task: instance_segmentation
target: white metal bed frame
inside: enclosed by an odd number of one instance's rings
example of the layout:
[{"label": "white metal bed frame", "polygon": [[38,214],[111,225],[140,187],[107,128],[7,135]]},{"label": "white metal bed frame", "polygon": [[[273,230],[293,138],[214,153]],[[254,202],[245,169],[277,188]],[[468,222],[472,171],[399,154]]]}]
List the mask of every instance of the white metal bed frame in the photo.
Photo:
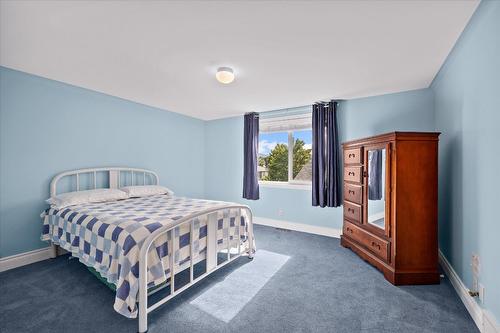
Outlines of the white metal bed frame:
[{"label": "white metal bed frame", "polygon": [[[176,221],[173,225],[164,226],[154,231],[144,242],[141,248],[139,260],[138,324],[140,333],[146,332],[148,327],[147,316],[148,314],[215,271],[245,254],[251,259],[253,255],[253,247],[254,239],[253,234],[252,211],[248,206],[239,204],[228,204],[194,213]],[[194,267],[192,239],[190,241],[190,282],[175,290],[174,256],[170,255],[169,259],[170,273],[170,282],[148,293],[147,282],[147,254],[154,241],[159,237],[166,234],[180,225],[190,223],[190,235],[194,235],[194,218],[221,210],[240,208],[236,221],[240,220],[241,210],[246,210],[248,219],[248,250],[242,253],[240,229],[238,227],[238,253],[232,256],[230,252],[231,247],[228,232],[227,250],[227,260],[219,264],[217,258],[217,220],[215,215],[209,215],[207,222],[207,241],[206,272],[194,279]],[[159,177],[155,172],[144,169],[121,167],[103,167],[99,168],[89,168],[63,172],[55,176],[50,183],[50,197],[57,195],[58,182],[65,177],[76,177],[76,191],[80,191],[80,175],[87,174],[93,174],[93,189],[102,188],[121,188],[121,173],[131,173],[132,185],[139,185],[146,184],[146,179],[150,177],[154,180],[155,185],[159,185]],[[148,307],[148,296],[170,285],[170,294]],[[109,178],[109,187],[97,187],[97,173],[107,173]],[[57,246],[52,243],[52,258],[57,257]],[[173,253],[174,242],[170,241],[168,247],[168,252]],[[134,184],[134,174],[136,183],[138,183],[137,175],[142,175],[143,180],[141,184]]]}]

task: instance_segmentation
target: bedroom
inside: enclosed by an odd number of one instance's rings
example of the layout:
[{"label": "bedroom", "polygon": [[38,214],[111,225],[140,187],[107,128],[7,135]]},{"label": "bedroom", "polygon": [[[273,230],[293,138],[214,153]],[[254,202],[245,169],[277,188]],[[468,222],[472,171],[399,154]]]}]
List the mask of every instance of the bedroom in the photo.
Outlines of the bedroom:
[{"label": "bedroom", "polygon": [[500,102],[500,1],[104,1],[0,1],[0,332],[61,332],[74,331],[137,332],[181,331],[228,332],[358,332],[363,331],[500,332],[500,300],[499,225],[494,212],[500,117],[496,111]]}]

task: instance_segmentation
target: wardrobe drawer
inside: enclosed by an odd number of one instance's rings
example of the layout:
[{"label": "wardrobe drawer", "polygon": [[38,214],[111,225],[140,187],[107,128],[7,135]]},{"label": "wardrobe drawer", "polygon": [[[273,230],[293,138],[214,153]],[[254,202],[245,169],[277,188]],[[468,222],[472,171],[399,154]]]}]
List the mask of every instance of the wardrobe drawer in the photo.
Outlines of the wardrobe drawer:
[{"label": "wardrobe drawer", "polygon": [[347,183],[344,183],[344,198],[349,201],[354,203],[361,204],[362,204],[362,186],[360,185],[355,185]]},{"label": "wardrobe drawer", "polygon": [[361,206],[347,201],[344,201],[344,206],[343,210],[344,214],[344,217],[346,217],[353,221],[356,221],[361,223],[362,219],[361,218],[362,210]]},{"label": "wardrobe drawer", "polygon": [[344,219],[343,234],[354,240],[363,246],[382,259],[388,262],[389,260],[389,248],[390,250],[389,242],[382,239],[378,237],[373,235],[359,227],[345,220]]},{"label": "wardrobe drawer", "polygon": [[361,164],[362,162],[362,155],[361,148],[355,148],[351,149],[348,149],[344,150],[344,164]]},{"label": "wardrobe drawer", "polygon": [[344,180],[359,183],[361,183],[362,179],[362,166],[353,166],[351,167],[344,167]]}]

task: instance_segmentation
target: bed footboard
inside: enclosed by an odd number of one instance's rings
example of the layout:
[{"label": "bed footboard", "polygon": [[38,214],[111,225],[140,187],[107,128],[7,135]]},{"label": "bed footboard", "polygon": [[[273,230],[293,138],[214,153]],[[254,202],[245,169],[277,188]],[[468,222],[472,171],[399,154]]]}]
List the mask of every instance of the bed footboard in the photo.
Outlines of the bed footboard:
[{"label": "bed footboard", "polygon": [[[148,313],[156,309],[174,297],[198,282],[210,274],[241,256],[245,253],[249,258],[253,258],[254,246],[253,226],[252,213],[249,206],[235,204],[212,208],[190,215],[176,221],[175,225],[160,228],[155,231],[145,240],[140,252],[139,263],[139,284],[138,309],[139,333],[146,332],[148,327],[147,317]],[[190,224],[190,235],[194,234],[194,219],[203,215],[209,215],[207,224],[207,239],[206,272],[197,277],[194,277],[194,272],[193,247],[192,236],[190,240],[190,275],[189,282],[176,290],[175,285],[174,256],[170,255],[169,259],[170,275],[170,294],[148,307],[147,266],[148,268],[147,255],[152,245],[157,238],[170,232],[175,228],[185,224]],[[217,219],[215,215],[208,214],[227,209],[240,209],[236,220],[239,223],[242,211],[246,211],[247,215],[247,236],[248,248],[246,249],[241,247],[241,234],[240,227],[237,228],[238,232],[238,238],[237,253],[231,255],[230,236],[228,232],[227,239],[227,260],[219,264],[218,256]],[[173,242],[169,242],[168,247],[169,253],[173,253]]]}]

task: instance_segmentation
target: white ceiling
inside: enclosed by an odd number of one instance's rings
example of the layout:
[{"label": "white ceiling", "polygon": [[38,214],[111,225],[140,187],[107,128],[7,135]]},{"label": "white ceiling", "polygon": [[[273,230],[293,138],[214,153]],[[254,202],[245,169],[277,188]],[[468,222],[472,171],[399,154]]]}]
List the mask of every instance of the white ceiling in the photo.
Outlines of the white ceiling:
[{"label": "white ceiling", "polygon": [[[428,87],[477,6],[479,1],[444,1],[237,1],[233,2],[99,1],[2,1],[0,11],[0,65],[202,119],[212,119],[242,114],[249,111],[263,111],[311,104],[316,101],[334,98],[348,99]],[[222,85],[214,79],[217,66],[232,66],[237,78],[231,85]]]}]

